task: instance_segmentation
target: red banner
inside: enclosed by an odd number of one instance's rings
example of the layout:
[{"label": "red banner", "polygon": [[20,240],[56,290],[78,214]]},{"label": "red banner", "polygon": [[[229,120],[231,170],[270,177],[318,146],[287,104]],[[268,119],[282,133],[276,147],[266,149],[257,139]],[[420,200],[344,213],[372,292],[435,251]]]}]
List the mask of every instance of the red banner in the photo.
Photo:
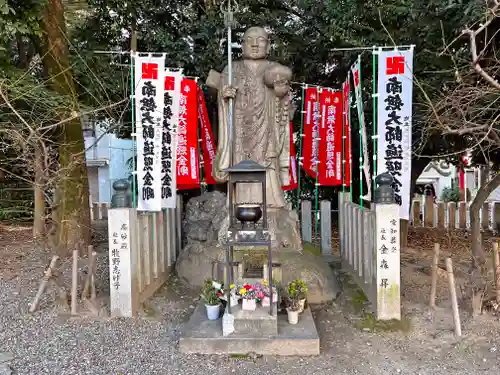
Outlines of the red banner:
[{"label": "red banner", "polygon": [[349,78],[343,83],[343,158],[342,162],[344,166],[343,179],[343,186],[350,187],[351,173],[352,164],[351,151],[351,137],[350,130],[351,132],[350,117],[350,109],[349,105],[350,89]]},{"label": "red banner", "polygon": [[198,134],[197,95],[197,85],[196,81],[188,79],[183,79],[181,83],[181,90],[179,110],[179,121],[177,131],[177,159],[176,166],[177,190],[186,190],[200,187],[199,165],[198,154]]},{"label": "red banner", "polygon": [[282,190],[286,191],[298,189],[298,183],[296,155],[294,142],[293,137],[293,125],[290,120],[290,160],[289,177],[289,181],[288,185],[282,186]]},{"label": "red banner", "polygon": [[304,123],[303,158],[303,167],[307,174],[314,178],[316,178],[318,152],[318,143],[317,139],[319,136],[319,94],[317,88],[305,88],[304,109]]},{"label": "red banner", "polygon": [[206,184],[217,184],[212,174],[213,161],[215,157],[216,147],[206,105],[205,99],[201,87],[198,87],[198,116],[200,124],[201,138],[201,144],[203,160],[204,179]]},{"label": "red banner", "polygon": [[319,143],[319,159],[320,161],[318,169],[318,181],[320,185],[333,186],[342,184],[342,93],[338,91],[331,91],[323,88],[320,95],[321,124],[320,127],[319,136],[321,140]]}]

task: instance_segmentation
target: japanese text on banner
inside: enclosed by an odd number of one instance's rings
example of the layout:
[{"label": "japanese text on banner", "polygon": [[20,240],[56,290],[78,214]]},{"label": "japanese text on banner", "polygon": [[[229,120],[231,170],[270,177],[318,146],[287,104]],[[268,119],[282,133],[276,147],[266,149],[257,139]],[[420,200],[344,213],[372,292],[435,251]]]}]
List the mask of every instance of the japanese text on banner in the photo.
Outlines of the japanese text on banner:
[{"label": "japanese text on banner", "polygon": [[286,191],[293,190],[298,188],[298,184],[297,167],[295,147],[293,136],[293,124],[290,120],[290,157],[289,180],[289,184],[282,186],[282,190]]},{"label": "japanese text on banner", "polygon": [[311,177],[316,178],[318,154],[319,136],[319,93],[317,88],[305,88],[304,119],[304,131],[303,154],[303,168]]},{"label": "japanese text on banner", "polygon": [[390,172],[394,179],[393,187],[395,191],[396,200],[400,207],[400,218],[409,219],[411,168],[412,120],[413,66],[413,49],[404,51],[379,51],[378,78],[378,133],[377,168],[380,173],[385,171]]},{"label": "japanese text on banner", "polygon": [[198,151],[199,153],[198,134],[198,120],[197,97],[197,85],[196,81],[189,79],[183,79],[181,83],[181,89],[179,113],[179,121],[177,133],[177,190],[183,190],[195,188],[199,188],[200,184]]},{"label": "japanese text on banner", "polygon": [[176,159],[177,131],[179,116],[180,95],[182,75],[181,71],[172,71],[167,69],[165,73],[164,90],[165,100],[165,104],[163,128],[162,153],[162,190],[161,194],[162,200],[162,208],[176,208],[176,191],[177,187],[176,174]]},{"label": "japanese text on banner", "polygon": [[320,95],[320,108],[321,112],[319,136],[321,140],[319,146],[319,153],[318,180],[320,185],[334,186],[342,184],[342,168],[341,164],[342,160],[342,93],[323,89]]},{"label": "japanese text on banner", "polygon": [[164,108],[164,94],[162,89],[164,80],[164,58],[151,56],[135,56],[135,100],[137,152],[138,209],[142,211],[161,211],[161,161],[162,135]]},{"label": "japanese text on banner", "polygon": [[216,147],[206,105],[205,99],[201,87],[198,87],[198,116],[200,124],[202,153],[203,159],[203,164],[204,176],[206,184],[216,184],[216,180],[213,176],[213,164],[216,151]]}]

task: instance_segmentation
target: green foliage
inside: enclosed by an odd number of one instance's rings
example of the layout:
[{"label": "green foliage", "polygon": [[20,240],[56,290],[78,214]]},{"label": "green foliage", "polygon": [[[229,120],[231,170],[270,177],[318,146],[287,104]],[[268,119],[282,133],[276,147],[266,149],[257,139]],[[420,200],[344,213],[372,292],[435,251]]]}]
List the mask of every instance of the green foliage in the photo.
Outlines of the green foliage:
[{"label": "green foliage", "polygon": [[206,305],[213,306],[220,304],[220,298],[218,294],[218,290],[213,286],[213,280],[209,279],[207,279],[204,283],[200,296]]},{"label": "green foliage", "polygon": [[458,186],[454,186],[456,187],[447,187],[443,189],[441,197],[441,201],[446,202],[459,202],[460,200],[460,190]]},{"label": "green foliage", "polygon": [[288,294],[291,300],[297,300],[306,299],[308,290],[307,286],[303,280],[293,280],[295,281],[291,281],[288,285]]}]

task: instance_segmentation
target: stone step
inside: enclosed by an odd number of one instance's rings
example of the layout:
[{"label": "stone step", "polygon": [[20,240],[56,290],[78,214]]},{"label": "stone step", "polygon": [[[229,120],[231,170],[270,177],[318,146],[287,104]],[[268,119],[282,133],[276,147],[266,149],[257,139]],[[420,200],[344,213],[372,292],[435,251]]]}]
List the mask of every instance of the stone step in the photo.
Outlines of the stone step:
[{"label": "stone step", "polygon": [[271,308],[258,305],[255,311],[247,311],[242,309],[242,305],[240,304],[231,308],[231,312],[234,317],[234,323],[235,333],[242,334],[254,337],[260,337],[273,336],[277,334],[277,319],[276,312],[273,316],[269,314]]},{"label": "stone step", "polygon": [[193,313],[180,338],[179,346],[181,353],[218,354],[243,354],[254,353],[262,355],[301,356],[314,356],[319,355],[320,341],[310,309],[306,308],[299,318],[298,324],[292,325],[288,323],[286,314],[277,315],[278,327],[278,332],[275,336],[261,337],[255,337],[255,335],[248,335],[235,332],[227,336],[222,335],[222,318],[214,321],[209,321],[206,317],[205,307],[201,302]]}]

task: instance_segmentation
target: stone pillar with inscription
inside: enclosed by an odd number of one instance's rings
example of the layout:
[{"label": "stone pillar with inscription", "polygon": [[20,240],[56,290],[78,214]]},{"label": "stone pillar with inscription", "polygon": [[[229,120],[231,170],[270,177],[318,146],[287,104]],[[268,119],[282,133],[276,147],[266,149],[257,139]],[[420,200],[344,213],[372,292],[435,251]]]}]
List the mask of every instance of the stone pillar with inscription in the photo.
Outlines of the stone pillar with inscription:
[{"label": "stone pillar with inscription", "polygon": [[137,217],[137,210],[129,207],[129,199],[126,195],[128,185],[128,181],[116,181],[113,185],[116,191],[112,198],[113,206],[108,213],[109,258],[110,282],[110,304],[111,316],[120,317],[131,317],[136,315],[139,307],[139,299],[136,280],[137,280],[136,274],[137,254],[135,250],[137,235],[136,227]]},{"label": "stone pillar with inscription", "polygon": [[374,195],[376,222],[376,263],[377,297],[376,314],[378,320],[382,320],[401,319],[400,288],[400,207],[396,202],[392,186],[393,178],[391,174],[387,173],[383,173],[376,177],[377,188]]}]

